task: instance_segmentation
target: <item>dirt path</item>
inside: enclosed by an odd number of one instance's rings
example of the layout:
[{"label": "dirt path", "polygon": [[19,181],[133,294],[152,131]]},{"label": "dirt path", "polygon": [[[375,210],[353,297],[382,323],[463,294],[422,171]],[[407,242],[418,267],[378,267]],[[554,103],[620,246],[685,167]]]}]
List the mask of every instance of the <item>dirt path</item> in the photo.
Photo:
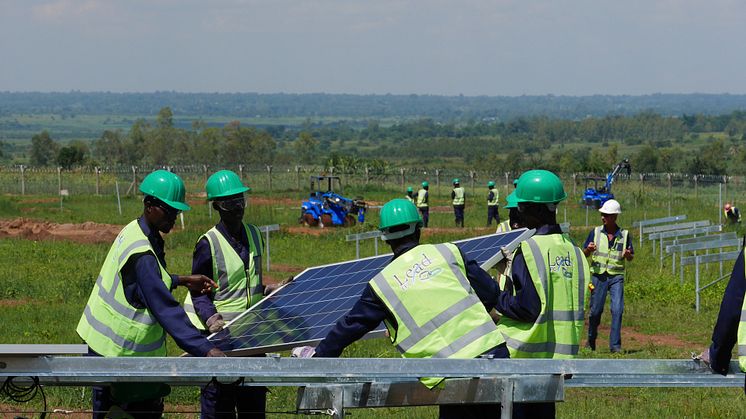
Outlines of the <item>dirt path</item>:
[{"label": "dirt path", "polygon": [[32,240],[68,240],[80,243],[111,243],[123,227],[119,225],[103,224],[91,222],[87,222],[80,224],[60,224],[51,222],[34,220],[23,218],[18,218],[9,220],[0,220],[0,238],[10,237],[15,238],[20,238]]},{"label": "dirt path", "polygon": [[[622,346],[625,351],[632,352],[636,352],[642,350],[650,345],[654,346],[667,347],[682,351],[685,356],[689,356],[689,351],[694,351],[703,349],[706,344],[699,344],[685,341],[674,335],[654,335],[644,334],[631,327],[627,327],[622,325]],[[604,350],[608,351],[610,327],[607,325],[600,325],[598,337],[596,345],[597,350]],[[583,332],[587,332],[587,322]]]}]

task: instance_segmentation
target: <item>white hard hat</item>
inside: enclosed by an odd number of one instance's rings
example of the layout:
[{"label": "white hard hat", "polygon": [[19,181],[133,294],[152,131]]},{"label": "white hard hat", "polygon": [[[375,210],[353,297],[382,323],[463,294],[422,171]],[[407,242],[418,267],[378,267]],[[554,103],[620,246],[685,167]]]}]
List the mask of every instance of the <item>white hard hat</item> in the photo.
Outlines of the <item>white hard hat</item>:
[{"label": "white hard hat", "polygon": [[614,200],[615,199],[611,199],[607,201],[606,201],[603,205],[598,211],[604,214],[621,214],[621,207],[618,201]]}]

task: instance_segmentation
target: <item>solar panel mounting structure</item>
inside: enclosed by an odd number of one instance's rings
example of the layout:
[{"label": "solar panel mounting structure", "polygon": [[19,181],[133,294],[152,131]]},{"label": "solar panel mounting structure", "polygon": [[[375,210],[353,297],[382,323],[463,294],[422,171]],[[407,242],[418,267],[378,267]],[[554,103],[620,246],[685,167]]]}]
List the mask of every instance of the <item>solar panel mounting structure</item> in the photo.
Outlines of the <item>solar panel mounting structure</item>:
[{"label": "solar panel mounting structure", "polygon": [[[283,350],[302,345],[314,345],[322,340],[342,316],[349,311],[362,293],[367,283],[389,263],[393,254],[388,254],[309,268],[295,276],[294,280],[243,313],[227,324],[223,330],[208,338],[230,356],[245,356]],[[520,242],[532,236],[534,231],[523,228],[507,232],[488,235],[454,242],[468,258],[474,260],[486,271],[491,268],[504,258],[499,248],[506,247],[511,251],[519,246]],[[382,337],[386,327],[381,323],[377,328],[367,334],[365,338]]]}]

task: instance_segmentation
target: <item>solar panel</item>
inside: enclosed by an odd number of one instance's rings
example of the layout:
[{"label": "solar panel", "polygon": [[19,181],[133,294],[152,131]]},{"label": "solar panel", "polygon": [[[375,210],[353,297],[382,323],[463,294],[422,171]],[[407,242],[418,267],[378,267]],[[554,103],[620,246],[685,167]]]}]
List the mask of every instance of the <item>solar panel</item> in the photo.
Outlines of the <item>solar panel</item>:
[{"label": "solar panel", "polygon": [[[219,348],[232,355],[250,355],[288,349],[296,346],[317,343],[323,339],[340,318],[349,311],[362,293],[369,280],[384,268],[391,259],[391,254],[309,268],[297,275],[293,281],[240,315],[226,326],[224,330],[209,337]],[[483,269],[489,269],[502,259],[500,248],[505,246],[512,250],[533,234],[533,230],[518,229],[509,232],[493,234],[455,242],[467,257],[477,261]],[[383,334],[385,328],[382,323],[365,337],[376,337]]]}]

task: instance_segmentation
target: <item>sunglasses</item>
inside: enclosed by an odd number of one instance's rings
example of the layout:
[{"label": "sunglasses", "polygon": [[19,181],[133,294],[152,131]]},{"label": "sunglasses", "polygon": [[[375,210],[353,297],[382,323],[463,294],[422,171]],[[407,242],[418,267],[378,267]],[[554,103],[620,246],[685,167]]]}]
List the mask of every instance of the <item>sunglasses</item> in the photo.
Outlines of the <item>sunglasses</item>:
[{"label": "sunglasses", "polygon": [[169,217],[174,218],[179,215],[182,211],[171,207],[163,202],[159,202],[154,205],[158,207],[164,212],[165,215]]},{"label": "sunglasses", "polygon": [[220,201],[214,201],[217,207],[224,211],[234,211],[242,209],[245,209],[246,205],[246,198],[243,196],[231,199]]}]

